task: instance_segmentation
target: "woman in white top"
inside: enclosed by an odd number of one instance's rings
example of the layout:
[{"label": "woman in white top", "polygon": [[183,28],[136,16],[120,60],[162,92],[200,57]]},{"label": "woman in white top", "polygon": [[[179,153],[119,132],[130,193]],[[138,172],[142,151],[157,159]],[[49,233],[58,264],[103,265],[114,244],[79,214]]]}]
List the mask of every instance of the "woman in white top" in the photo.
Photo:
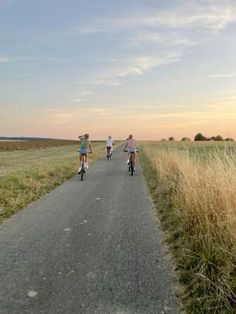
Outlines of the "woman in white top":
[{"label": "woman in white top", "polygon": [[107,158],[111,156],[112,152],[113,141],[111,136],[109,135],[106,141],[106,146]]}]

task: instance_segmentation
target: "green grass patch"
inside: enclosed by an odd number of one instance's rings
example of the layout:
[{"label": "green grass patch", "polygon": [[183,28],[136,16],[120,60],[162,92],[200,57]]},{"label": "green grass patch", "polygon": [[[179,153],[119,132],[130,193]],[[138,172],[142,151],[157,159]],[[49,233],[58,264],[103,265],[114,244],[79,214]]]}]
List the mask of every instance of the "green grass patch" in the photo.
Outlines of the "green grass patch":
[{"label": "green grass patch", "polygon": [[[46,193],[50,191],[70,178],[74,175],[77,169],[77,151],[78,145],[68,145],[70,146],[50,147],[45,149],[13,151],[14,152],[0,152],[0,222],[9,217]],[[100,142],[101,143],[92,143],[94,154],[89,154],[90,164],[104,155],[104,143]]]}]

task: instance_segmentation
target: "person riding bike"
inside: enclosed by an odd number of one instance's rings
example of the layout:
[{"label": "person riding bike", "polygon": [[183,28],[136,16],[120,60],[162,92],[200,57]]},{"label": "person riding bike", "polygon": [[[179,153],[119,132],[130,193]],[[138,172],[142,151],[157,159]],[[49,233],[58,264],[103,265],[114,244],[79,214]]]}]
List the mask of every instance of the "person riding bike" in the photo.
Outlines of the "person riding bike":
[{"label": "person riding bike", "polygon": [[131,133],[127,139],[126,145],[124,149],[125,152],[127,147],[128,154],[128,158],[127,163],[129,163],[131,155],[132,155],[133,162],[134,168],[134,172],[135,170],[135,159],[136,147],[136,143],[135,139],[134,139],[132,134]]},{"label": "person riding bike", "polygon": [[109,135],[106,141],[106,150],[107,156],[112,154],[112,150],[113,142],[112,137]]},{"label": "person riding bike", "polygon": [[88,164],[87,159],[88,150],[89,148],[89,152],[92,153],[92,149],[91,144],[89,140],[89,134],[85,134],[77,137],[80,139],[80,148],[78,150],[79,155],[78,158],[78,166],[79,164],[78,174],[80,174],[82,166],[83,160],[84,158],[84,165],[87,169],[88,168]]}]

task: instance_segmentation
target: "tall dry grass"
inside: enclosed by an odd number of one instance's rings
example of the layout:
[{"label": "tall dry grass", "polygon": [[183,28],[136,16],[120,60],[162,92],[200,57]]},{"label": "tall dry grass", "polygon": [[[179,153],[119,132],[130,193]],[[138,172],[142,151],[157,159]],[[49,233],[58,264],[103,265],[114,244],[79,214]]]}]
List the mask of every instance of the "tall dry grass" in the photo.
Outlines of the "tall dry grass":
[{"label": "tall dry grass", "polygon": [[175,255],[179,268],[181,282],[187,285],[185,299],[189,313],[236,313],[236,154],[234,150],[209,150],[204,155],[197,150],[191,151],[188,146],[180,149],[176,146],[163,149],[154,145],[143,145],[143,152],[150,161],[156,176],[156,187],[154,192],[162,210],[163,219],[164,223],[171,234],[171,241],[175,249]]}]

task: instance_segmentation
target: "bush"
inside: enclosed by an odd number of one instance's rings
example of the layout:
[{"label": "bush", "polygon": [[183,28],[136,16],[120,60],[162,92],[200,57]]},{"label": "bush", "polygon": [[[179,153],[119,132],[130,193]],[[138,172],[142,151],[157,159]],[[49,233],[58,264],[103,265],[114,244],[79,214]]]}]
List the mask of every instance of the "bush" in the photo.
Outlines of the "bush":
[{"label": "bush", "polygon": [[206,141],[209,139],[202,134],[203,133],[199,133],[194,137],[194,141]]}]

